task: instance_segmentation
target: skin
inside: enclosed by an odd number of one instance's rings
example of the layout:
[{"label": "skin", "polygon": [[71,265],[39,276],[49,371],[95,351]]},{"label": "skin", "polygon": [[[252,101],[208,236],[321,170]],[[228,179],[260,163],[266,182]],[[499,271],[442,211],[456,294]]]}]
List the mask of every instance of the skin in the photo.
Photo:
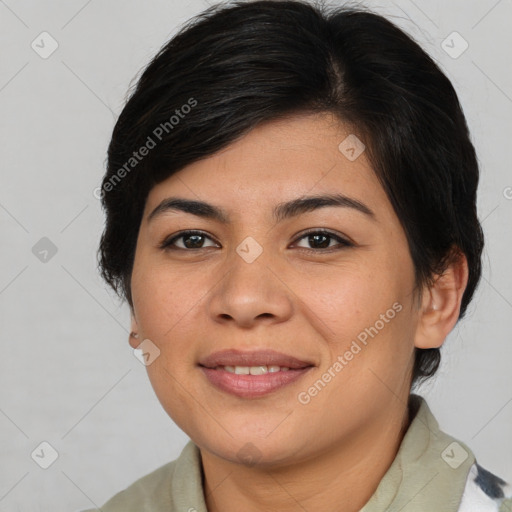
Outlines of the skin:
[{"label": "skin", "polygon": [[[134,348],[144,339],[150,339],[160,350],[160,356],[146,368],[156,395],[169,416],[200,448],[203,466],[206,501],[209,512],[327,510],[357,511],[369,500],[394,458],[410,420],[407,405],[415,348],[440,347],[458,319],[462,294],[467,283],[467,263],[463,256],[450,265],[432,287],[414,291],[414,268],[405,233],[364,152],[354,161],[348,160],[337,147],[352,131],[329,114],[296,116],[263,124],[216,155],[192,164],[153,188],[149,193],[139,233],[132,276],[132,330],[140,336],[129,341]],[[229,348],[244,350],[271,348],[314,363],[315,367],[299,380],[263,397],[246,399],[227,394],[211,385],[198,368],[198,361],[210,353]],[[349,207],[325,207],[275,223],[270,213],[276,204],[307,195],[341,193],[364,203],[376,214],[373,218]],[[308,404],[299,403],[298,393],[306,391],[346,352],[357,335],[377,322],[397,302],[403,307]],[[148,214],[164,199],[170,196],[206,201],[227,211],[229,224],[171,210],[147,222]],[[182,250],[160,249],[160,241],[188,228],[204,231],[203,249],[184,249],[187,238],[175,242]],[[248,264],[234,249],[249,235],[264,249],[256,260]],[[335,238],[311,242],[301,232],[311,228],[323,228],[354,242],[353,246],[340,245]],[[243,462],[237,454],[248,443],[254,444],[256,456],[251,463]]]}]

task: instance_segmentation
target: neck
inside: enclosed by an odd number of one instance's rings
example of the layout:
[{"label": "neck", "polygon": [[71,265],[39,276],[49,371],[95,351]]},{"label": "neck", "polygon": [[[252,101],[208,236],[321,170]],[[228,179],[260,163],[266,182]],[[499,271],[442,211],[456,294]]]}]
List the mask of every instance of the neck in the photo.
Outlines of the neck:
[{"label": "neck", "polygon": [[345,512],[358,512],[369,500],[394,459],[410,422],[409,409],[396,400],[396,409],[388,412],[387,416],[369,427],[360,429],[349,439],[344,439],[313,457],[284,467],[261,468],[257,466],[249,467],[220,458],[201,449],[203,469],[205,499],[208,512],[233,512],[242,510],[246,512],[275,511],[283,512],[339,510]]}]

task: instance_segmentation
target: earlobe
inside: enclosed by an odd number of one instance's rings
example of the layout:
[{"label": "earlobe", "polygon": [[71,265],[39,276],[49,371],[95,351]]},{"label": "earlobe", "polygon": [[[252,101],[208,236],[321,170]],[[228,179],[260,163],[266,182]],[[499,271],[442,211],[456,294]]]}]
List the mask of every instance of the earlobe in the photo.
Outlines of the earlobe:
[{"label": "earlobe", "polygon": [[420,349],[439,348],[454,327],[459,317],[462,298],[468,279],[468,270],[467,259],[463,253],[458,251],[453,254],[447,267],[443,273],[436,277],[433,285],[424,290],[415,337],[415,346]]},{"label": "earlobe", "polygon": [[131,347],[133,348],[137,348],[140,343],[138,331],[138,326],[133,313],[131,313],[131,331],[129,337],[129,342]]}]

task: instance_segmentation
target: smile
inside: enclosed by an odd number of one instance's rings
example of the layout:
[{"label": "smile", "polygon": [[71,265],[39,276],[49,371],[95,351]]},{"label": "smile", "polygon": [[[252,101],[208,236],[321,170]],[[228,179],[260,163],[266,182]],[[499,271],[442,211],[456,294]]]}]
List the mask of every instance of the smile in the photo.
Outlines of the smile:
[{"label": "smile", "polygon": [[276,366],[258,366],[248,367],[238,366],[234,367],[230,366],[225,367],[221,366],[215,368],[199,367],[209,382],[211,384],[218,389],[229,394],[242,398],[258,398],[280,390],[298,380],[315,367],[311,366],[294,369]]},{"label": "smile", "polygon": [[260,375],[268,373],[274,373],[280,371],[287,371],[291,368],[286,367],[282,367],[274,365],[270,366],[262,365],[257,366],[217,366],[215,369],[219,370],[220,369],[224,370],[230,373],[250,375]]}]

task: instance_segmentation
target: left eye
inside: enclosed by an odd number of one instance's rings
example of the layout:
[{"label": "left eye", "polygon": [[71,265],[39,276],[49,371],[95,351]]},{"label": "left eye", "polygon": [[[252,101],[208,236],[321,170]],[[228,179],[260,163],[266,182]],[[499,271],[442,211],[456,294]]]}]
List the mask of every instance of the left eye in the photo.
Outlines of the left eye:
[{"label": "left eye", "polygon": [[[311,231],[300,236],[297,240],[307,239],[306,242],[316,247],[311,248],[303,247],[307,250],[318,252],[318,249],[340,249],[344,247],[349,247],[354,245],[352,243],[340,236],[328,231],[320,230]],[[203,245],[204,239],[213,240],[203,232],[199,231],[184,231],[177,235],[163,241],[160,245],[160,249],[172,250],[176,249],[185,250],[189,249],[194,250],[202,249],[207,247]],[[183,240],[182,246],[177,245],[177,240]],[[333,240],[339,243],[333,246],[330,244]],[[215,242],[214,244],[209,247],[215,246]]]},{"label": "left eye", "polygon": [[[305,248],[309,250],[322,249],[329,249],[334,248],[339,249],[344,247],[348,247],[353,245],[352,243],[338,235],[337,235],[328,231],[319,230],[321,231],[311,231],[307,233],[302,235],[298,240],[307,239],[307,243],[314,245],[316,245],[314,249]],[[338,246],[330,246],[330,242],[334,240],[338,242]]]}]

